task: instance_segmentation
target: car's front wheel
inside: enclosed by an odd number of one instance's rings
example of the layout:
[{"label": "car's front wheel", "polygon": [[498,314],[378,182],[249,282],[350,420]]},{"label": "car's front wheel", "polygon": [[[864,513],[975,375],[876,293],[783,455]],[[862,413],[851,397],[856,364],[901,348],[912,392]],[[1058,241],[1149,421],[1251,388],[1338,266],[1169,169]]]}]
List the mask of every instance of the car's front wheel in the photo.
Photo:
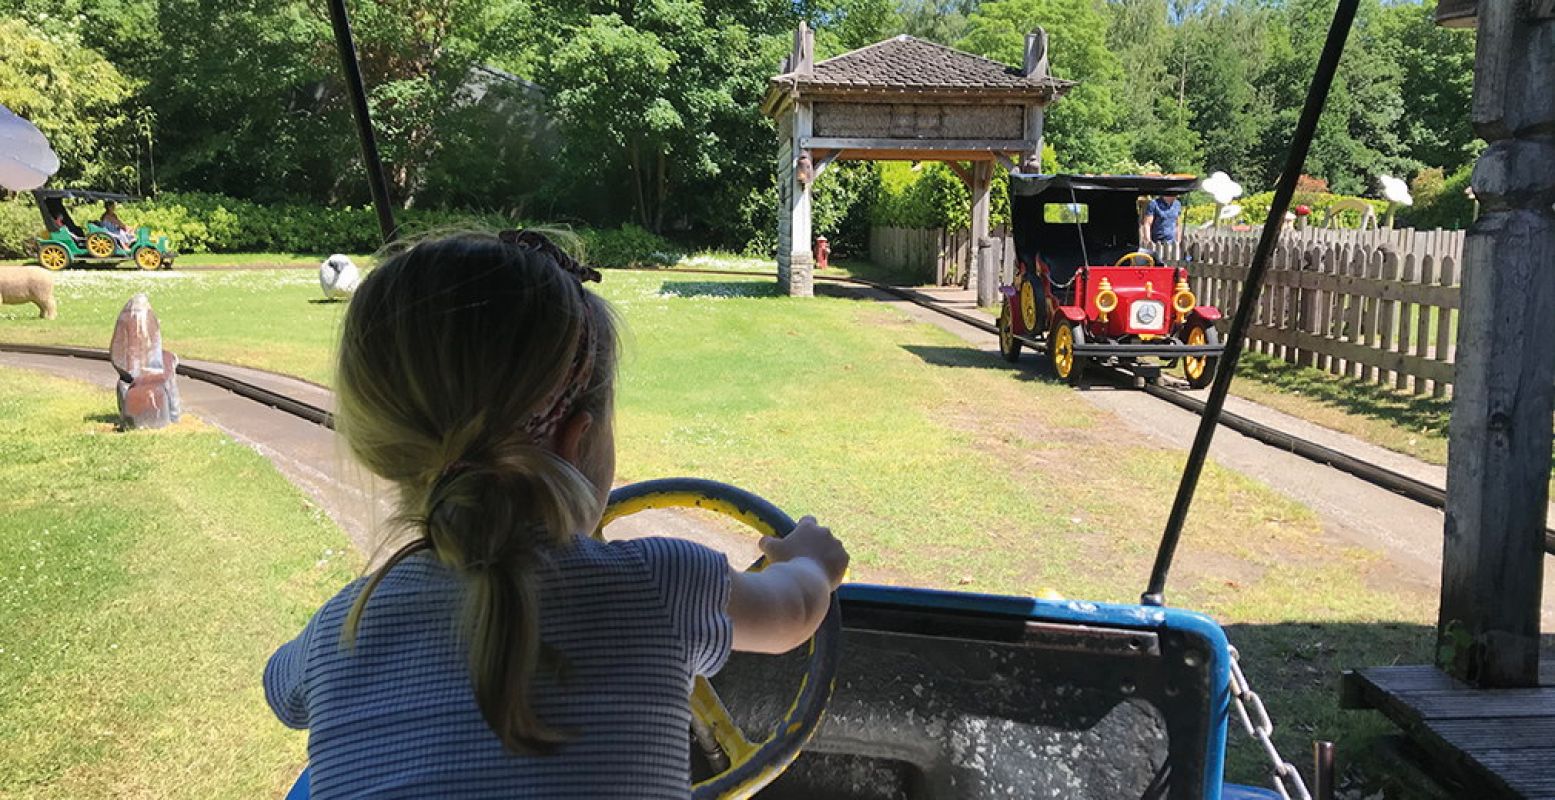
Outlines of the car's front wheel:
[{"label": "car's front wheel", "polygon": [[1075,347],[1085,341],[1084,329],[1080,324],[1071,322],[1066,319],[1058,319],[1048,337],[1047,348],[1049,361],[1056,376],[1074,386],[1080,385],[1088,358],[1076,354]]},{"label": "car's front wheel", "polygon": [[[1182,361],[1185,376],[1191,389],[1203,389],[1213,382],[1218,367],[1218,356],[1185,356]],[[1187,330],[1184,336],[1184,343],[1190,345],[1220,345],[1217,329],[1213,325],[1200,321],[1194,321]]]}]

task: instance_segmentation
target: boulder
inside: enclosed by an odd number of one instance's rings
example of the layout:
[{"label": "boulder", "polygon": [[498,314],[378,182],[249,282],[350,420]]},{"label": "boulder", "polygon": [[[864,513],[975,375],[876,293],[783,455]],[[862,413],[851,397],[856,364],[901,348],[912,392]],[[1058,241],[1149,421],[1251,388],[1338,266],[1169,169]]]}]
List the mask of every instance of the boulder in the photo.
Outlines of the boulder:
[{"label": "boulder", "polygon": [[160,428],[178,420],[181,413],[176,381],[177,357],[163,349],[159,322],[145,294],[137,294],[128,301],[118,316],[110,345],[111,361],[119,375],[117,394],[121,428]]}]

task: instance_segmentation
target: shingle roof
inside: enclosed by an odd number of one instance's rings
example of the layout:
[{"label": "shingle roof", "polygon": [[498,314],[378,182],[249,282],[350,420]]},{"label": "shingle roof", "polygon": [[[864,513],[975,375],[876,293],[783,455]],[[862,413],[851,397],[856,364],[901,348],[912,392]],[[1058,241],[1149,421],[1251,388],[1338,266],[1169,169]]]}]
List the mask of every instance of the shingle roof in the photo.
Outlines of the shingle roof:
[{"label": "shingle roof", "polygon": [[911,90],[1014,93],[1024,92],[1060,94],[1073,86],[1073,82],[1042,75],[1023,75],[1018,68],[904,34],[816,63],[810,73],[785,73],[772,78],[773,87],[833,89],[840,90],[858,89]]}]

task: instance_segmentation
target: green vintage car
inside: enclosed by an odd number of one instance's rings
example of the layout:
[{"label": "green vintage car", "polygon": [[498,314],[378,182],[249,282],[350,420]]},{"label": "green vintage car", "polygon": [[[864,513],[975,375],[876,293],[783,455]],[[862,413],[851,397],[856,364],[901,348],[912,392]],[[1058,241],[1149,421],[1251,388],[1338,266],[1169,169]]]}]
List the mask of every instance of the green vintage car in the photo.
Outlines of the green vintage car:
[{"label": "green vintage car", "polygon": [[37,189],[33,193],[47,232],[45,236],[37,239],[38,263],[49,270],[61,270],[75,264],[113,265],[129,260],[143,270],[171,268],[178,254],[170,248],[166,236],[153,237],[149,228],[140,227],[132,232],[117,233],[97,222],[87,222],[84,228],[71,218],[65,201],[121,203],[138,199],[126,194],[70,189]]}]

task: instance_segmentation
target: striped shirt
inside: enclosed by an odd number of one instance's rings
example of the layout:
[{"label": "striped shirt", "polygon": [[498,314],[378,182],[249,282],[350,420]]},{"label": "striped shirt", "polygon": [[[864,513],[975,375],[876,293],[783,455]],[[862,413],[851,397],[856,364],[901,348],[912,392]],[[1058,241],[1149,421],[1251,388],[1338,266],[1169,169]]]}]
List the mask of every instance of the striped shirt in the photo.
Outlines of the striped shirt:
[{"label": "striped shirt", "polygon": [[323,606],[296,639],[278,648],[263,673],[267,700],[284,725],[307,729],[312,798],[392,797],[683,798],[689,797],[689,691],[694,674],[712,674],[723,666],[731,649],[732,628],[726,612],[731,573],[723,554],[680,539],[654,538],[605,543],[579,536],[574,546],[551,553],[553,568],[541,574],[541,638],[566,659],[567,678],[538,677],[529,695],[542,720],[573,737],[548,756],[520,756],[509,753],[484,721],[473,697],[465,646],[455,627],[464,591],[455,573],[423,553],[397,564],[374,591],[363,614],[354,648],[341,647],[340,628],[364,581],[353,582]]}]

